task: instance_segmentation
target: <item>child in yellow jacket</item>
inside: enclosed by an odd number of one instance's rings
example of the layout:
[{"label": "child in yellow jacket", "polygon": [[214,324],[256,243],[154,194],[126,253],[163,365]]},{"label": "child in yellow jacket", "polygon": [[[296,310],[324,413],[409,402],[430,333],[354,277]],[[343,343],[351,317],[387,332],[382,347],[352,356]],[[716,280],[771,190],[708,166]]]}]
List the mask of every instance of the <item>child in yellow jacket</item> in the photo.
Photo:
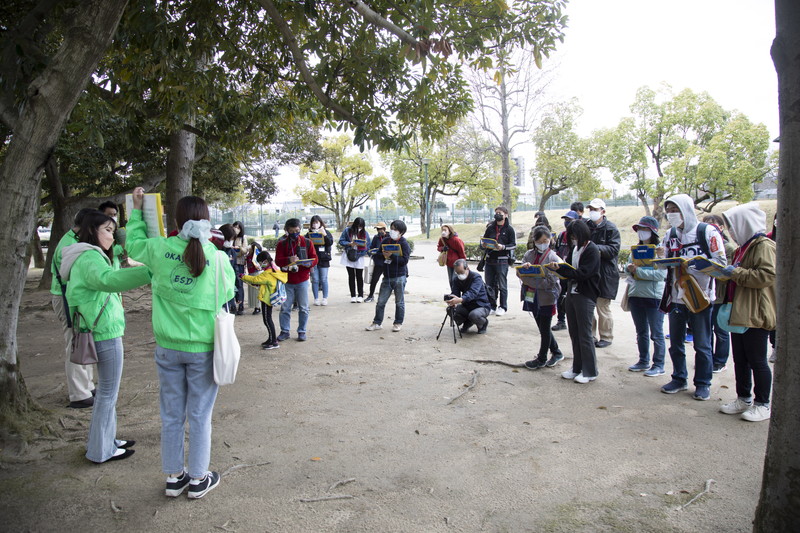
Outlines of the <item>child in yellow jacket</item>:
[{"label": "child in yellow jacket", "polygon": [[257,255],[256,260],[259,264],[261,268],[261,272],[255,275],[245,275],[241,277],[242,281],[259,288],[258,298],[261,303],[261,315],[268,332],[268,339],[261,345],[263,349],[268,350],[279,348],[274,323],[272,319],[272,307],[271,298],[273,294],[278,288],[278,282],[285,283],[288,281],[288,273],[281,271],[279,267],[275,264],[271,255],[266,251],[262,251]]}]

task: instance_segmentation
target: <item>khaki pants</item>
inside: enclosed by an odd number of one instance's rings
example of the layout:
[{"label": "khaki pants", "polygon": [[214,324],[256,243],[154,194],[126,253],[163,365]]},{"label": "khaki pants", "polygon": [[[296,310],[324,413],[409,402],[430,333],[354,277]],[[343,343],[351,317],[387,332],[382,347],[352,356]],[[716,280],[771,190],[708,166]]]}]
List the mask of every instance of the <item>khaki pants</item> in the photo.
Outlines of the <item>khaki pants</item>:
[{"label": "khaki pants", "polygon": [[79,401],[87,399],[93,396],[91,392],[94,388],[93,377],[93,365],[81,365],[75,364],[70,361],[70,356],[72,340],[73,336],[72,329],[67,327],[66,314],[63,306],[64,301],[61,295],[51,295],[52,307],[62,326],[65,342],[65,370],[70,401]]},{"label": "khaki pants", "polygon": [[[611,311],[611,300],[606,298],[598,297],[596,304],[597,317],[593,316],[592,329],[592,335],[596,338],[610,342],[613,342],[613,317]],[[599,338],[597,334],[599,329]]]}]

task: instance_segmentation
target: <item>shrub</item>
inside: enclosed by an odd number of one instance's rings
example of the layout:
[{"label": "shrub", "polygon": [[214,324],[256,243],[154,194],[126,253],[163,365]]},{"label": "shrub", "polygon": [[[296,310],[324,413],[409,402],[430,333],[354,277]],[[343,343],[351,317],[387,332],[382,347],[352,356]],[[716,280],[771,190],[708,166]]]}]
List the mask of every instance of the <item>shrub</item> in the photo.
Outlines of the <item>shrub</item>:
[{"label": "shrub", "polygon": [[275,250],[279,239],[274,237],[265,237],[263,241],[262,242],[262,248],[265,250]]}]

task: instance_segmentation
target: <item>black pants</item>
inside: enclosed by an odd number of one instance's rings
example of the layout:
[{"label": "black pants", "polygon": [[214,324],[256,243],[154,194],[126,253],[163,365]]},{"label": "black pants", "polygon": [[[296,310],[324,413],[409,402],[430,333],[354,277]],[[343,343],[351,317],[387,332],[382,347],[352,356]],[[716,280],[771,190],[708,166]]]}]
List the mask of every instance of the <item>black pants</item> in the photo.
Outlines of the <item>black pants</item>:
[{"label": "black pants", "polygon": [[355,296],[363,297],[363,269],[358,269],[350,267],[346,267],[348,273],[348,277],[350,293],[351,297],[357,297]]},{"label": "black pants", "polygon": [[546,361],[548,350],[554,355],[559,355],[561,353],[554,335],[551,330],[552,316],[552,312],[546,312],[535,317],[536,322],[540,335],[540,346],[537,358],[541,361]]},{"label": "black pants", "polygon": [[566,315],[569,333],[573,350],[573,366],[572,371],[576,373],[582,373],[584,377],[594,377],[598,375],[595,347],[592,332],[592,320],[596,304],[593,300],[580,294],[568,293],[566,300]]},{"label": "black pants", "polygon": [[372,275],[370,281],[369,293],[369,297],[373,297],[378,283],[383,273],[383,263],[373,262]]},{"label": "black pants", "polygon": [[557,302],[557,322],[565,322],[566,312],[566,299],[568,283],[568,280],[564,279],[560,280],[561,290]]},{"label": "black pants", "polygon": [[769,405],[772,380],[772,374],[767,359],[767,346],[769,334],[769,330],[754,328],[749,328],[744,334],[731,333],[731,343],[735,370],[736,386],[737,395],[741,398],[750,398],[752,391],[755,395],[755,403]]},{"label": "black pants", "polygon": [[267,329],[268,333],[267,344],[274,344],[277,342],[276,333],[275,327],[272,318],[272,307],[264,302],[261,302],[261,309],[262,319]]}]

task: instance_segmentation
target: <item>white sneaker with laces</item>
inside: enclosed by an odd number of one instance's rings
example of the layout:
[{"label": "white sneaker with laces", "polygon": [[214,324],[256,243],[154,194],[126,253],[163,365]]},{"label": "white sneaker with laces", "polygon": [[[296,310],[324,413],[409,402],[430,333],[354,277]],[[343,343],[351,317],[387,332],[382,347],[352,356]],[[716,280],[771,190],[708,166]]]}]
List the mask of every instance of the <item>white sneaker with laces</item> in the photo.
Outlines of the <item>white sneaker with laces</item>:
[{"label": "white sneaker with laces", "polygon": [[382,329],[382,326],[378,324],[374,323],[372,323],[372,324],[364,329],[367,331],[373,331]]},{"label": "white sneaker with laces", "polygon": [[746,421],[757,422],[767,420],[771,417],[771,408],[767,405],[754,404],[748,408],[749,409],[741,414],[741,418]]},{"label": "white sneaker with laces", "polygon": [[351,298],[350,302],[352,303],[356,303],[357,301],[356,297],[351,297]]},{"label": "white sneaker with laces", "polygon": [[579,374],[580,373],[576,373],[571,370],[567,370],[567,371],[561,373],[562,378],[570,380],[574,380]]},{"label": "white sneaker with laces", "polygon": [[401,324],[393,324],[392,331],[394,332],[398,332],[401,330],[402,326]]},{"label": "white sneaker with laces", "polygon": [[732,415],[743,413],[752,407],[752,401],[747,401],[741,398],[737,398],[736,400],[722,405],[719,409],[721,413]]},{"label": "white sneaker with laces", "polygon": [[363,297],[360,297],[360,296],[356,298],[356,302],[359,303],[363,303]]},{"label": "white sneaker with laces", "polygon": [[316,306],[320,306],[321,304],[321,300],[319,299],[315,299],[314,301],[314,305]]},{"label": "white sneaker with laces", "polygon": [[497,316],[501,316],[505,314],[506,312],[506,310],[500,307],[498,307],[495,312],[496,317]]},{"label": "white sneaker with laces", "polygon": [[328,301],[327,298],[322,298],[321,301],[320,305],[322,306],[326,306],[328,305]]},{"label": "white sneaker with laces", "polygon": [[588,377],[585,376],[581,373],[574,378],[575,383],[586,384],[595,380],[598,376]]}]

